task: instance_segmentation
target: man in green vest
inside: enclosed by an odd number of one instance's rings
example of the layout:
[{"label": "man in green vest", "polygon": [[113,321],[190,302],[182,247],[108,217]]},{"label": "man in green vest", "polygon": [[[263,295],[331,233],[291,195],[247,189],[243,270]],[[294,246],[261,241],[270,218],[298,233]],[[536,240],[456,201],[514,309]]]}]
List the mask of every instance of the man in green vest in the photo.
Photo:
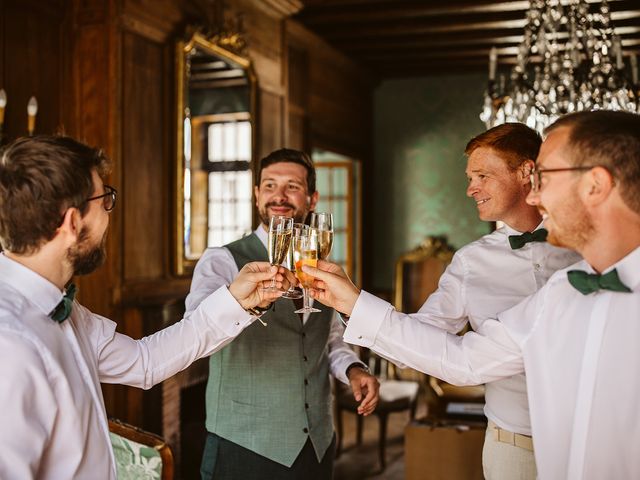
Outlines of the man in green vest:
[{"label": "man in green vest", "polygon": [[[208,432],[201,469],[202,479],[331,479],[335,442],[329,374],[351,386],[355,399],[360,402],[359,414],[370,415],[377,405],[379,384],[353,352],[342,340],[343,328],[338,313],[320,304],[321,313],[298,315],[293,300],[279,299],[262,317],[267,327],[255,322],[224,348],[211,356],[206,398],[206,427]],[[261,224],[253,233],[224,247],[208,249],[197,264],[186,304],[187,317],[209,293],[230,282],[242,266],[251,261],[267,259],[267,229],[271,215],[293,216],[295,222],[303,222],[318,200],[315,184],[315,169],[308,155],[296,150],[280,149],[261,160],[255,193]]]}]

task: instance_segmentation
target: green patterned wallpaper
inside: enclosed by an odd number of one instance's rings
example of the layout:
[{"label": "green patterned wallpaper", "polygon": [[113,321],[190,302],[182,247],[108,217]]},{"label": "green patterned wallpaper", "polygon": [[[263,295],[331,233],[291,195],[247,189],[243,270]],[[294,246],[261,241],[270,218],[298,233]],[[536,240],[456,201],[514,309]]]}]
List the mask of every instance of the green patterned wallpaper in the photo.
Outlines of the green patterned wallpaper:
[{"label": "green patterned wallpaper", "polygon": [[427,235],[446,235],[453,246],[459,247],[489,232],[488,223],[478,220],[475,205],[465,194],[466,187],[464,147],[470,138],[486,129],[478,117],[487,75],[471,75],[441,76],[385,81],[374,92],[374,183],[376,195],[372,206],[380,225],[375,227],[374,244],[373,283],[374,289],[387,290],[392,289],[395,260],[400,254],[413,248]]}]

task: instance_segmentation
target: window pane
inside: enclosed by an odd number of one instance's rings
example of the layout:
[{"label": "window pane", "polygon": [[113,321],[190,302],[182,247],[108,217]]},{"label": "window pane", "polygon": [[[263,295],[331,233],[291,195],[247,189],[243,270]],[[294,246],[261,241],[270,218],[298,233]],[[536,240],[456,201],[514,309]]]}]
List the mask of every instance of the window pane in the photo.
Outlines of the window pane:
[{"label": "window pane", "polygon": [[335,168],[331,171],[333,172],[332,185],[332,196],[346,196],[349,187],[348,182],[348,176],[346,168]]},{"label": "window pane", "polygon": [[236,135],[237,131],[235,122],[231,123],[232,122],[223,124],[224,128],[223,153],[223,160],[229,161],[236,160],[236,152],[237,154],[236,145],[237,147],[236,139]]},{"label": "window pane", "polygon": [[237,160],[251,161],[251,126],[250,122],[238,122],[238,151]]},{"label": "window pane", "polygon": [[214,123],[209,126],[208,137],[209,140],[208,145],[208,153],[209,161],[214,162],[223,160],[223,124],[219,123]]},{"label": "window pane", "polygon": [[321,202],[324,195],[328,198],[331,196],[330,185],[330,168],[316,168],[316,189],[320,194]]}]

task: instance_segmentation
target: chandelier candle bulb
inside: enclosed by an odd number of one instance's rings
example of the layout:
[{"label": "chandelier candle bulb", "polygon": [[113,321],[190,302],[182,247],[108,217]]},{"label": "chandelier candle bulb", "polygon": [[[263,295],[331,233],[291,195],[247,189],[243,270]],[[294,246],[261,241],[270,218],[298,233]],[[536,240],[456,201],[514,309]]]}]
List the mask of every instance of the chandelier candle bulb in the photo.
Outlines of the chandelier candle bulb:
[{"label": "chandelier candle bulb", "polygon": [[28,132],[29,136],[33,136],[35,129],[35,121],[38,110],[38,104],[34,95],[29,100],[27,107],[28,119]]},{"label": "chandelier candle bulb", "polygon": [[489,58],[489,80],[495,80],[496,71],[497,63],[497,49],[496,47],[492,47],[490,51]]},{"label": "chandelier candle bulb", "polygon": [[2,128],[2,126],[4,122],[5,109],[7,102],[7,98],[6,93],[4,89],[0,89],[0,131]]}]

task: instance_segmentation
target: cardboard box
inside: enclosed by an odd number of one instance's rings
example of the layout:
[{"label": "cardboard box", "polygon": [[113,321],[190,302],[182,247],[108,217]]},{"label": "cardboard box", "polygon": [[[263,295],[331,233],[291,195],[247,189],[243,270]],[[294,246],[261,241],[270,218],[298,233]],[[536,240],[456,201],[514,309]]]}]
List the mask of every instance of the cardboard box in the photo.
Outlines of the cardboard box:
[{"label": "cardboard box", "polygon": [[405,433],[405,480],[483,480],[482,461],[482,451],[486,427],[486,422],[449,419],[439,420],[426,419],[410,423],[406,428]]}]

